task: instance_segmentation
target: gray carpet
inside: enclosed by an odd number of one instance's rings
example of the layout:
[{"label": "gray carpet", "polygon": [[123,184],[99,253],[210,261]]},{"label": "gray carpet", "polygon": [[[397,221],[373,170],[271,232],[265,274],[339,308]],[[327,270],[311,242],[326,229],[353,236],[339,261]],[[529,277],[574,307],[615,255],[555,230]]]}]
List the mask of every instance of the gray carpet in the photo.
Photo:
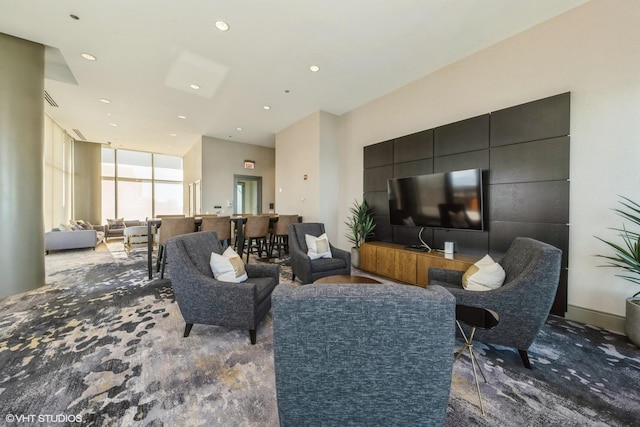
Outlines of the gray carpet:
[{"label": "gray carpet", "polygon": [[[7,425],[21,415],[26,422],[13,425],[45,425],[32,416],[55,416],[69,425],[122,426],[276,426],[278,422],[273,370],[272,327],[270,314],[258,328],[257,345],[250,345],[247,331],[195,324],[190,336],[182,339],[184,324],[167,280],[146,280],[146,251],[138,250],[127,256],[116,241],[98,249],[55,252],[46,257],[47,287],[0,300],[0,407]],[[481,385],[487,416],[481,417],[469,359],[465,357],[455,363],[446,425],[527,426],[625,426],[638,425],[640,366],[640,351],[624,336],[551,316],[529,353],[534,370],[524,369],[515,350],[475,343],[489,383]],[[285,261],[281,267],[282,281],[291,282],[291,272]]]}]

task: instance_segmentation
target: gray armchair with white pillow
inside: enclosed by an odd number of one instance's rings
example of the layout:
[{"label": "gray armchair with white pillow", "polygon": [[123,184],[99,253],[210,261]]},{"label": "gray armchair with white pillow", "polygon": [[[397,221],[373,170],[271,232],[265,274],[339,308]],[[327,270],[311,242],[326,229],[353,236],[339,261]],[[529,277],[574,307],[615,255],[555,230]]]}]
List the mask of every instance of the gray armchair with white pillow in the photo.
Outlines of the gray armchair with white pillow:
[{"label": "gray armchair with white pillow", "polygon": [[466,289],[462,285],[464,272],[434,268],[430,268],[428,274],[428,285],[441,285],[453,294],[458,305],[474,306],[495,311],[500,317],[499,325],[489,330],[476,330],[474,338],[482,342],[517,348],[525,367],[530,368],[527,351],[546,321],[555,298],[560,275],[562,251],[554,246],[529,238],[517,237],[499,263],[505,274],[504,285],[483,291]]},{"label": "gray armchair with white pillow", "polygon": [[[335,275],[350,275],[351,269],[351,253],[340,249],[333,246],[326,237],[324,224],[320,223],[294,223],[289,226],[289,252],[293,274],[293,280],[298,277],[303,284],[309,284],[320,278]],[[307,235],[322,238],[316,239],[318,252],[312,251],[310,255]]]},{"label": "gray armchair with white pillow", "polygon": [[[233,255],[229,262],[231,275],[228,270],[217,276],[229,281],[218,280],[214,276],[212,258],[219,259],[211,254],[226,255],[222,245],[215,232],[205,231],[191,233],[170,238],[167,242],[167,253],[169,260],[169,273],[175,297],[182,315],[186,323],[184,337],[188,336],[194,324],[212,325],[249,330],[251,344],[255,344],[257,327],[271,308],[271,293],[279,282],[279,266],[272,264],[243,264],[237,253]],[[243,273],[246,273],[247,279],[238,283],[234,281],[244,279]]]}]

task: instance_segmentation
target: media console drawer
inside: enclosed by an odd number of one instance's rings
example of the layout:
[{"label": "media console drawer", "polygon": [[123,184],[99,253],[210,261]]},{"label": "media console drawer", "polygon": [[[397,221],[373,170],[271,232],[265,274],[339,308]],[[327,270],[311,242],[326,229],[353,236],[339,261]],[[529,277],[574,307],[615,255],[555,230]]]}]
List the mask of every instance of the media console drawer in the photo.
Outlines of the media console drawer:
[{"label": "media console drawer", "polygon": [[426,287],[428,279],[428,269],[432,267],[466,271],[470,265],[476,262],[479,258],[457,254],[449,255],[439,252],[418,252],[406,249],[402,245],[383,242],[368,242],[362,244],[360,248],[360,269],[406,283]]}]

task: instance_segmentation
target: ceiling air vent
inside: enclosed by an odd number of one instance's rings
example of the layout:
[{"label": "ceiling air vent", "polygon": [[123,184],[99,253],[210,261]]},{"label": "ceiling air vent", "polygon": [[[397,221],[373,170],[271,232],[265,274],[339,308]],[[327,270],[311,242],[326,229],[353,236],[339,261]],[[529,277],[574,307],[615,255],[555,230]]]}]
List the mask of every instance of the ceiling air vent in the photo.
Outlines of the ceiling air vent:
[{"label": "ceiling air vent", "polygon": [[78,137],[81,140],[86,141],[86,139],[80,130],[74,128],[73,131]]},{"label": "ceiling air vent", "polygon": [[50,106],[55,107],[60,107],[45,89],[44,96],[44,98],[48,103]]}]

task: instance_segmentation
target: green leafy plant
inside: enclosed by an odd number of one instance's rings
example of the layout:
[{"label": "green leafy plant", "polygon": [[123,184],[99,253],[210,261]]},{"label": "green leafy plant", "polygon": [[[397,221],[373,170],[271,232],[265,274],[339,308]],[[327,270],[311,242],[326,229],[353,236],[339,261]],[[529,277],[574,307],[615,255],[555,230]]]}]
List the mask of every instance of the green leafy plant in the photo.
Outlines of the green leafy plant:
[{"label": "green leafy plant", "polygon": [[345,234],[349,241],[353,244],[355,248],[359,248],[361,243],[363,242],[372,235],[376,227],[376,225],[373,219],[372,211],[368,206],[365,199],[360,204],[355,200],[353,205],[349,208],[350,215],[347,222],[344,223],[349,227],[350,233]]},{"label": "green leafy plant", "polygon": [[[613,251],[614,255],[596,255],[609,261],[604,267],[612,267],[622,269],[624,273],[616,275],[640,286],[640,233],[637,231],[629,230],[623,222],[622,228],[613,228],[612,230],[618,231],[623,243],[619,244],[596,236],[596,238],[609,246]],[[623,206],[612,210],[625,220],[630,222],[638,230],[640,230],[640,204],[622,196],[619,203]],[[634,298],[640,295],[640,290],[633,295]]]}]

